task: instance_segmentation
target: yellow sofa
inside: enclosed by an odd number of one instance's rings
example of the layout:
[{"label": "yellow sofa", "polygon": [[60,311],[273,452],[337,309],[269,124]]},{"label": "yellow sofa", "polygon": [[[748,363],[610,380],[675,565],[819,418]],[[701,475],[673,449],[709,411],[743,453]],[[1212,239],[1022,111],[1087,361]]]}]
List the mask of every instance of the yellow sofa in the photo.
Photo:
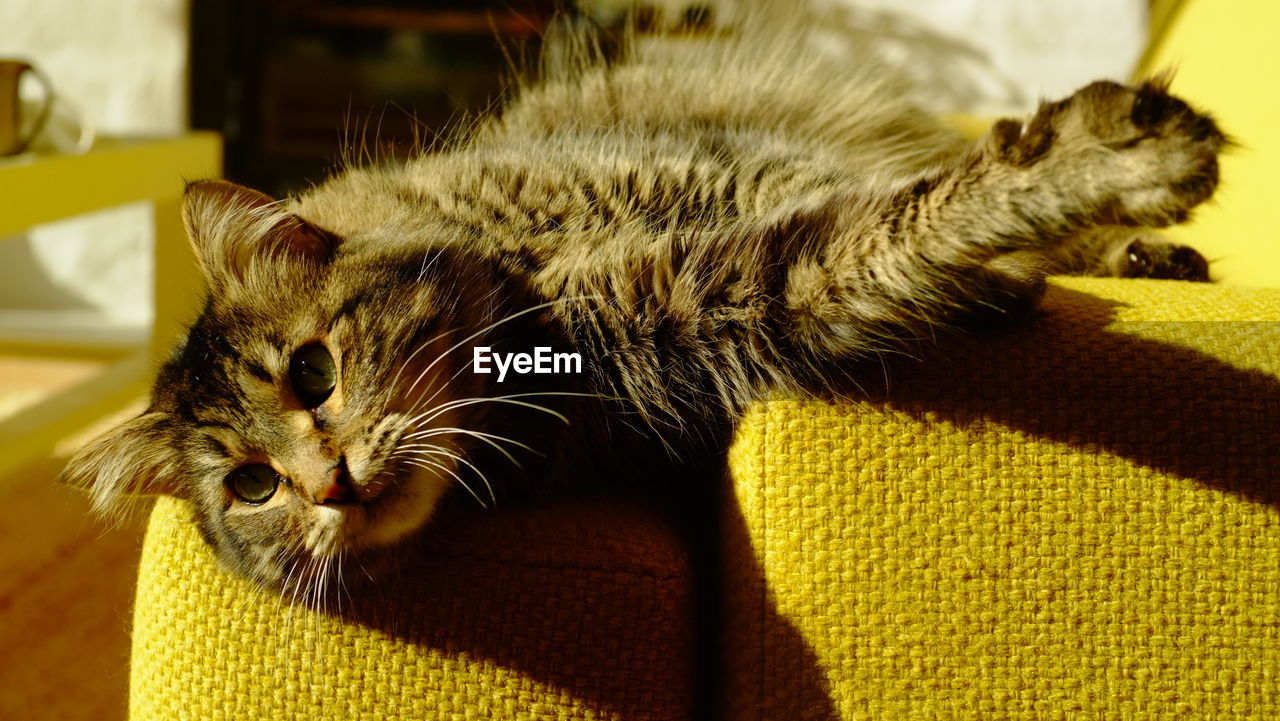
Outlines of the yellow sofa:
[{"label": "yellow sofa", "polygon": [[690,706],[693,657],[688,556],[667,524],[643,509],[605,501],[578,501],[549,508],[481,513],[467,508],[448,508],[404,573],[386,579],[373,594],[356,592],[322,614],[262,591],[220,569],[193,525],[189,505],[163,498],[153,510],[142,554],[133,633],[130,714],[131,719],[211,721],[445,719],[684,719]]},{"label": "yellow sofa", "polygon": [[[1015,331],[944,340],[922,360],[899,359],[864,376],[866,401],[774,400],[752,409],[739,430],[729,461],[732,490],[720,511],[722,569],[693,568],[677,534],[645,511],[609,501],[483,513],[458,508],[445,513],[414,568],[377,603],[339,617],[293,608],[219,571],[176,500],[155,508],[143,556],[135,616],[131,706],[134,719],[473,719],[688,719],[717,706],[725,719],[926,718],[979,719],[1271,719],[1280,716],[1280,292],[1163,281],[1055,280],[1039,322]],[[694,628],[693,584],[717,576],[723,584],[719,629]],[[697,644],[710,631],[720,636],[719,688],[693,688]]]},{"label": "yellow sofa", "polygon": [[727,587],[725,719],[1274,719],[1280,713],[1280,292],[1155,281],[1055,280],[1040,323],[1019,332],[944,342],[919,362],[896,362],[865,401],[777,401],[757,407],[743,422],[730,458],[736,503],[725,509]]}]

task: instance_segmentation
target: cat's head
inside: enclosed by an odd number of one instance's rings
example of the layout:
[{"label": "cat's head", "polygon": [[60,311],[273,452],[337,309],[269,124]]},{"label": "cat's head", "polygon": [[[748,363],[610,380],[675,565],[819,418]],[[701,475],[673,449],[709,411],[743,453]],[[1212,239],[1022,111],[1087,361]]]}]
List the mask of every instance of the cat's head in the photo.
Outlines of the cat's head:
[{"label": "cat's head", "polygon": [[[411,252],[402,238],[340,238],[292,214],[267,196],[229,182],[194,183],[184,201],[184,221],[210,291],[206,306],[156,378],[149,409],[88,445],[70,461],[63,479],[89,490],[99,511],[109,512],[135,493],[166,493],[192,501],[205,536],[226,564],[266,584],[278,584],[302,562],[391,545],[424,525],[445,490],[463,471],[471,436],[448,429],[475,429],[484,405],[465,402],[484,393],[481,380],[467,368],[469,345],[452,352],[468,335],[492,322],[495,279],[478,264],[450,251]],[[374,222],[370,234],[395,232]]]}]

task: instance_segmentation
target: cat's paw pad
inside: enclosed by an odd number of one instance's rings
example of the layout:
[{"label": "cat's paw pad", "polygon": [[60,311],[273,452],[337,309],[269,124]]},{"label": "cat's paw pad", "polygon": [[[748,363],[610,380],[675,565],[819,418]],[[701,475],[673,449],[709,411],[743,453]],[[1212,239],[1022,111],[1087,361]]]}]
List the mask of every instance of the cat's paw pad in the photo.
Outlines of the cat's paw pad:
[{"label": "cat's paw pad", "polygon": [[1124,277],[1184,280],[1208,283],[1210,279],[1207,260],[1197,251],[1191,247],[1169,243],[1157,243],[1134,240],[1125,247],[1120,262],[1122,267],[1117,275]]},{"label": "cat's paw pad", "polygon": [[1010,164],[1033,168],[1048,186],[1060,188],[1082,206],[1082,212],[1103,223],[1162,227],[1185,220],[1191,209],[1209,198],[1217,187],[1219,176],[1217,155],[1228,142],[1213,120],[1169,93],[1163,81],[1150,81],[1136,88],[1102,80],[1085,87],[1064,101],[1043,104],[1035,116],[1024,126],[1013,121],[1001,121],[994,134],[998,158]]}]

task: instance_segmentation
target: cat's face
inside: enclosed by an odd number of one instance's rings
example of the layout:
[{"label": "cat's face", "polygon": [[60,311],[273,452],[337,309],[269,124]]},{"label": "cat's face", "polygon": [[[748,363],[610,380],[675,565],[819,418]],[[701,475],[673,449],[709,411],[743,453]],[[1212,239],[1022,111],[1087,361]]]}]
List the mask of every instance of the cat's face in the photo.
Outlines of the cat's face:
[{"label": "cat's face", "polygon": [[184,215],[210,289],[209,301],[183,343],[160,372],[147,412],[95,441],[72,460],[63,477],[90,489],[99,508],[107,509],[129,492],[164,492],[192,500],[206,537],[227,564],[265,584],[282,585],[291,572],[344,554],[391,545],[422,526],[462,470],[470,436],[448,430],[474,428],[480,420],[476,405],[463,402],[485,392],[479,379],[465,367],[466,353],[449,351],[466,335],[492,321],[483,299],[492,297],[492,280],[443,253],[408,266],[401,257],[345,252],[343,241],[278,209],[266,196],[226,183],[201,183],[189,190]]}]

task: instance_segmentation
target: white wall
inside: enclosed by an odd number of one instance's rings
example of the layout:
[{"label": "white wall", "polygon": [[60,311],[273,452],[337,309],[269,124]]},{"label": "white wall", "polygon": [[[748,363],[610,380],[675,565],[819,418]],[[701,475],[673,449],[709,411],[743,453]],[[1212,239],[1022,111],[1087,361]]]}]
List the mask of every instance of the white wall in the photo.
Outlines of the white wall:
[{"label": "white wall", "polygon": [[[1058,99],[1096,79],[1126,80],[1131,75],[1146,44],[1148,0],[823,0],[862,9],[865,22],[895,26],[900,34],[921,38],[932,35],[944,42],[932,42],[937,53],[961,59],[966,78],[977,95],[965,104],[988,114],[1030,110],[1041,98]],[[916,43],[923,62],[929,62],[928,41]],[[948,41],[958,43],[948,49],[939,48]]]}]

